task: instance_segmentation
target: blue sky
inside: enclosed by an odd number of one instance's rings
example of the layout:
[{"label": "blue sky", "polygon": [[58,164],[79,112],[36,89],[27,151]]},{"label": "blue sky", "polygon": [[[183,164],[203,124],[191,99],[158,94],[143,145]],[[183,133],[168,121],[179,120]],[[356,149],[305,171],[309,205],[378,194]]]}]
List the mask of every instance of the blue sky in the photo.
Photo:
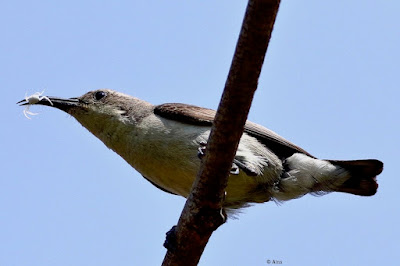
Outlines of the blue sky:
[{"label": "blue sky", "polygon": [[[108,88],[124,92],[156,104],[167,102],[183,102],[211,108],[217,107],[228,71],[244,13],[246,1],[1,1],[0,6],[0,81],[3,98],[1,121],[0,234],[0,265],[159,265],[166,251],[162,246],[166,232],[176,223],[185,199],[167,194],[155,188],[72,118],[62,112],[45,107],[32,107],[31,111],[41,113],[29,120],[23,116],[22,109],[14,104],[28,94],[46,89],[45,95],[65,97],[79,96],[92,89]],[[378,158],[385,163],[384,172],[378,177],[379,189],[375,197],[364,197],[335,193],[320,197],[308,196],[279,205],[271,202],[245,209],[238,219],[229,221],[213,234],[199,265],[267,265],[267,260],[279,260],[285,265],[389,265],[399,260],[399,194],[400,180],[397,172],[399,143],[399,90],[400,4],[396,1],[282,1],[249,119],[273,130],[320,158],[339,159]]]}]

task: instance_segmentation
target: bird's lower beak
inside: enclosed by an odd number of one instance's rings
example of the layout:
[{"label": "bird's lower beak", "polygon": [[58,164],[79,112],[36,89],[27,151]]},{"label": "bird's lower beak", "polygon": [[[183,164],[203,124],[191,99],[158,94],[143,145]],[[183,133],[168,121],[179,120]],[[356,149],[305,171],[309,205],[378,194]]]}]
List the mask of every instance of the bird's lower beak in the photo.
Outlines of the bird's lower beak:
[{"label": "bird's lower beak", "polygon": [[66,98],[68,99],[53,97],[42,97],[40,100],[34,103],[30,103],[25,99],[18,102],[16,103],[19,104],[21,105],[19,106],[23,106],[31,104],[35,104],[49,106],[54,107],[63,111],[68,112],[71,108],[78,107],[80,104],[80,100],[77,98]]}]

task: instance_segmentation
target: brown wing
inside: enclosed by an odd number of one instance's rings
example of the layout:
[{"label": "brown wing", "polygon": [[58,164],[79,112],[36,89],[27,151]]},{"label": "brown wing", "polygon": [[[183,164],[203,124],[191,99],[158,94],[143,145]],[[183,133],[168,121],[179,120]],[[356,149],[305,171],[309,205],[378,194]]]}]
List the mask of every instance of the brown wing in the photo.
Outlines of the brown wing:
[{"label": "brown wing", "polygon": [[211,126],[216,112],[214,110],[200,107],[192,105],[177,103],[168,103],[155,106],[154,113],[165,118],[182,122],[194,125],[207,126]]},{"label": "brown wing", "polygon": [[[166,103],[155,107],[154,113],[162,117],[194,125],[205,126],[211,126],[215,116],[216,110],[208,109],[192,105],[177,103]],[[301,148],[288,141],[274,132],[258,124],[247,121],[245,127],[244,132],[256,138],[267,147],[275,153],[278,157],[285,158],[289,157],[294,153],[302,153],[314,158],[313,156]]]},{"label": "brown wing", "polygon": [[247,121],[245,125],[245,132],[250,135],[257,138],[261,142],[267,147],[271,150],[280,158],[285,158],[289,157],[295,153],[302,153],[307,155],[313,158],[316,158],[303,149],[285,139],[273,131],[266,128],[253,122]]}]

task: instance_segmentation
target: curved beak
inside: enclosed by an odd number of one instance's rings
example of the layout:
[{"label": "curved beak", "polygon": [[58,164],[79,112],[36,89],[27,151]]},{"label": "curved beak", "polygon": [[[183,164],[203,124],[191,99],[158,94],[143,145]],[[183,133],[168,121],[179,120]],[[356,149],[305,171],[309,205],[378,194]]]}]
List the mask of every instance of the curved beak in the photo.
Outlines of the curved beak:
[{"label": "curved beak", "polygon": [[[35,103],[32,104],[42,105],[54,107],[63,111],[68,112],[71,108],[80,106],[80,104],[82,101],[77,98],[69,98],[65,99],[65,98],[52,97],[48,96],[50,97],[44,97],[39,101]],[[16,103],[22,106],[28,105],[31,103],[27,102],[25,99],[18,102]]]}]

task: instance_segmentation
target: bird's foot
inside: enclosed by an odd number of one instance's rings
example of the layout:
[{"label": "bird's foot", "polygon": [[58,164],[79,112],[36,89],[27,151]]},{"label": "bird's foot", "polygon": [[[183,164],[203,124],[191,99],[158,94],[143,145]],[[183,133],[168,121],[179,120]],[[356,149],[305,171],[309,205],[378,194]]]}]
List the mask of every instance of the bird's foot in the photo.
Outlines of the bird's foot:
[{"label": "bird's foot", "polygon": [[197,155],[199,159],[203,160],[202,159],[204,158],[206,150],[206,147],[207,143],[203,141],[198,144],[201,146],[199,146]]},{"label": "bird's foot", "polygon": [[[206,151],[206,147],[207,143],[202,141],[202,142],[199,143],[198,153],[197,154],[198,158],[202,160],[204,158]],[[239,168],[242,168],[239,166],[238,168],[238,164],[242,165],[244,165],[236,160],[234,160],[234,162],[231,167],[230,174],[234,175],[238,175],[239,173]],[[255,175],[257,175],[256,173]]]}]

